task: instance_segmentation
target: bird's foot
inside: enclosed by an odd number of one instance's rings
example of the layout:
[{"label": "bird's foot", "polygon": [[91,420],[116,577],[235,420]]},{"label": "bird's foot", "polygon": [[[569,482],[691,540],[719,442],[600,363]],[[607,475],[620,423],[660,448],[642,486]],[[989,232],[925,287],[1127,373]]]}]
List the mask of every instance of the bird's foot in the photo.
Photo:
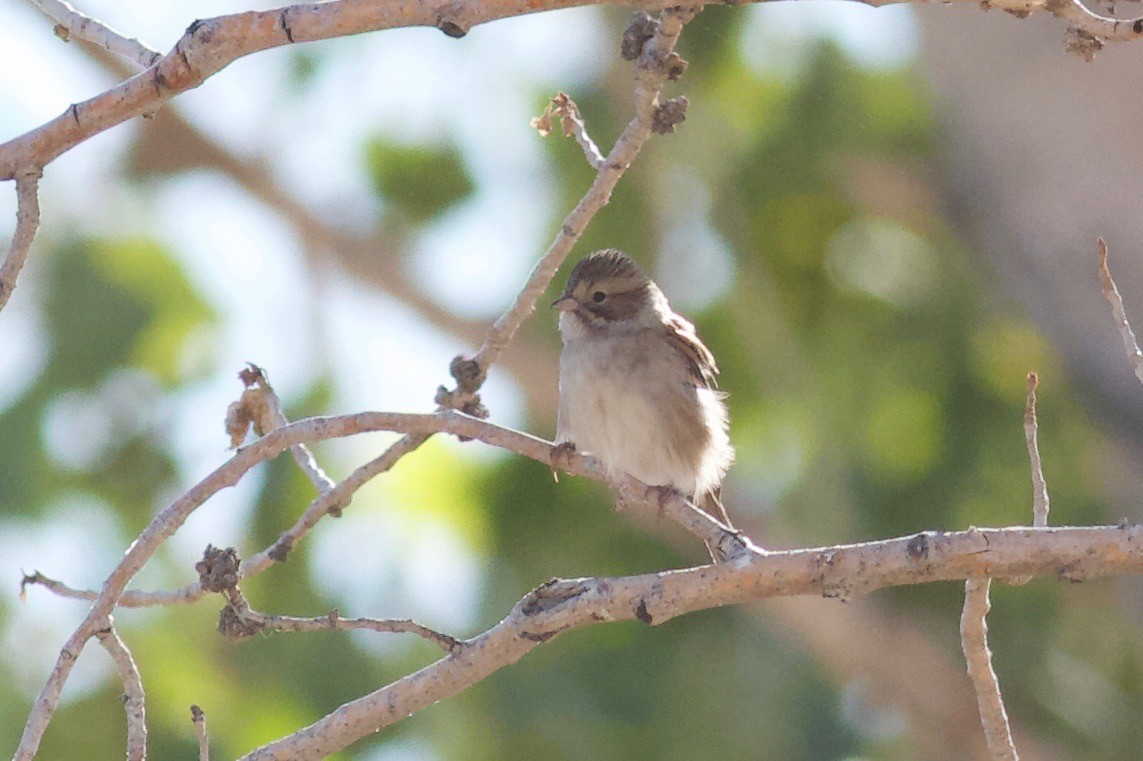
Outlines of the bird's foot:
[{"label": "bird's foot", "polygon": [[554,480],[558,483],[558,470],[568,471],[570,466],[571,456],[576,453],[576,445],[572,442],[562,442],[551,447],[549,455],[551,469]]},{"label": "bird's foot", "polygon": [[665,511],[666,505],[675,498],[685,498],[685,495],[675,485],[665,485],[649,486],[646,493],[647,499],[657,504],[661,516]]}]

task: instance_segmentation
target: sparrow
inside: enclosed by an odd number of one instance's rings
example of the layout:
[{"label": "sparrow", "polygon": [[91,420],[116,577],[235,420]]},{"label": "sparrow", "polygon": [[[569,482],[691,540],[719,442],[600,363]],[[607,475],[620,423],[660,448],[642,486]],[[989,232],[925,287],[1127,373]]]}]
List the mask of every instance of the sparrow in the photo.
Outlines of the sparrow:
[{"label": "sparrow", "polygon": [[603,249],[586,256],[571,270],[565,290],[552,306],[560,311],[558,323],[563,345],[559,361],[559,399],[556,441],[562,446],[579,449],[598,458],[610,471],[626,473],[651,486],[677,489],[730,529],[735,530],[718,497],[722,480],[735,455],[728,436],[728,413],[723,394],[717,390],[715,357],[700,340],[693,324],[672,310],[664,293],[626,254],[614,249]]}]

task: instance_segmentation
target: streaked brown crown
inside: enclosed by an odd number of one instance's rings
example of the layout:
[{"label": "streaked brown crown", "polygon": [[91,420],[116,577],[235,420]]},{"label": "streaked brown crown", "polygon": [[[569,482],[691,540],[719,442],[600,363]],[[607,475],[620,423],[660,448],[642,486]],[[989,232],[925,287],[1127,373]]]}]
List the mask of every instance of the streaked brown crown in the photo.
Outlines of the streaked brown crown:
[{"label": "streaked brown crown", "polygon": [[569,294],[582,284],[588,284],[606,281],[611,283],[619,293],[645,286],[649,279],[637,264],[627,255],[616,249],[602,249],[592,253],[577,263],[570,273],[566,290]]}]

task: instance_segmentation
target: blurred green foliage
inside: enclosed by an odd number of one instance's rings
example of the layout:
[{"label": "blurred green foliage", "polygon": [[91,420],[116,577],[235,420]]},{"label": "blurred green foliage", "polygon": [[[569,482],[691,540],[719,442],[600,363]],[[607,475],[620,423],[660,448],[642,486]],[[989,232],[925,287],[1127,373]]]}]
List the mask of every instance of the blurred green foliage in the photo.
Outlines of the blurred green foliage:
[{"label": "blurred green foliage", "polygon": [[465,166],[459,150],[454,146],[412,146],[393,142],[376,136],[365,145],[365,165],[375,190],[392,208],[401,212],[411,224],[424,224],[472,193],[475,185]]},{"label": "blurred green foliage", "polygon": [[[742,9],[710,8],[685,31],[682,51],[692,62],[681,87],[691,101],[689,119],[676,135],[653,139],[578,247],[619,246],[651,266],[664,237],[669,176],[689,178],[709,195],[710,227],[732,255],[730,288],[693,316],[722,366],[740,459],[727,487],[727,503],[763,543],[838,543],[936,529],[1029,522],[1030,493],[1022,430],[1025,371],[1041,370],[1041,446],[1052,492],[1054,525],[1107,521],[1092,453],[1104,445],[1050,347],[1026,318],[996,295],[990,278],[930,208],[875,178],[908,176],[930,193],[939,183],[940,140],[924,87],[913,71],[861,71],[832,45],[820,43],[796,77],[769,75],[750,69],[739,54]],[[459,696],[414,716],[338,757],[367,758],[378,749],[408,747],[410,759],[928,759],[904,725],[877,730],[853,717],[854,684],[838,684],[810,648],[790,641],[749,608],[695,614],[656,628],[624,623],[569,633]],[[17,403],[0,412],[0,515],[38,521],[63,493],[98,495],[128,536],[188,481],[169,458],[170,433],[154,423],[126,424],[68,468],[50,448],[45,423],[75,393],[103,408],[109,380],[129,367],[165,390],[184,387],[204,368],[187,359],[196,336],[212,325],[212,313],[161,245],[140,239],[79,239],[55,244],[42,291],[49,357],[45,368]],[[206,707],[218,758],[230,757],[286,733],[438,656],[430,645],[325,634],[263,636],[236,645],[214,634],[215,603],[119,616],[147,684],[153,758],[192,757],[189,703]],[[555,484],[546,468],[515,457],[478,465],[447,450],[426,447],[385,477],[385,504],[360,496],[351,510],[395,512],[414,527],[445,524],[485,569],[473,631],[496,622],[525,591],[550,577],[644,572],[703,560],[703,549],[617,516],[601,487],[574,479]],[[1143,678],[1138,639],[1106,581],[1075,589],[1040,579],[1023,589],[997,588],[990,627],[1011,714],[1047,741],[1089,759],[1134,759],[1140,739]],[[360,154],[375,191],[413,232],[476,190],[459,148],[412,146],[375,137]],[[110,757],[122,751],[120,687],[110,682],[59,711],[44,742],[43,758]],[[345,597],[314,574],[310,541],[286,563],[246,584],[256,608],[321,616]],[[287,458],[267,467],[243,553],[268,545],[308,503],[313,489]],[[878,593],[891,610],[907,615],[954,662],[961,587],[950,583]],[[607,147],[629,117],[631,67],[617,59],[595,86],[574,94],[598,142]],[[578,146],[554,135],[544,143],[564,213],[592,179]],[[14,748],[29,702],[0,663],[0,746]],[[324,412],[341,378],[328,378],[305,399],[291,400],[291,416]],[[293,58],[294,77],[307,82],[323,64],[320,51]],[[525,331],[556,348],[551,321],[536,319]],[[343,610],[344,615],[406,615],[379,603],[375,610]],[[531,428],[551,430],[551,410],[538,410]],[[12,599],[2,599],[0,622],[11,618]],[[537,114],[551,93],[536,92]]]}]

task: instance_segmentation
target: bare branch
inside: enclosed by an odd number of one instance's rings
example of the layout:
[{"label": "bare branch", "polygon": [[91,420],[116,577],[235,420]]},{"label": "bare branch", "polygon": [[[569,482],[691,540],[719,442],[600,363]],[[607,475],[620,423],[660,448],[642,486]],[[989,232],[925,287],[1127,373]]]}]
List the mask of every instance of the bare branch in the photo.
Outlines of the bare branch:
[{"label": "bare branch", "polygon": [[[393,413],[360,413],[338,417],[308,418],[276,429],[236,453],[232,459],[204,479],[170,507],[192,510],[187,499],[204,501],[258,463],[280,454],[291,440],[310,441],[376,431],[409,431],[379,457],[360,467],[329,491],[314,500],[295,524],[270,547],[242,562],[241,576],[252,576],[285,559],[296,543],[336,504],[342,504],[373,477],[390,469],[401,457],[417,448],[434,433],[449,433],[503,448],[577,475],[608,483],[623,502],[659,509],[710,545],[728,555],[748,547],[757,550],[678,494],[661,504],[655,490],[631,477],[614,478],[595,458],[574,452],[553,461],[553,443],[528,434],[449,410],[431,414]],[[131,607],[193,603],[205,595],[201,585],[195,583],[174,591],[122,591],[116,606]],[[64,598],[98,600],[99,594],[90,590],[78,590],[36,572],[23,578],[21,586],[39,585]],[[164,510],[153,524],[168,514]]]},{"label": "bare branch", "polygon": [[[636,620],[653,626],[688,612],[780,595],[865,593],[889,583],[908,583],[975,576],[985,572],[1007,575],[1067,570],[1086,550],[1096,548],[1095,536],[1115,544],[1095,552],[1121,572],[1143,569],[1143,526],[1087,529],[1019,528],[973,530],[953,533],[933,532],[881,542],[745,556],[735,562],[628,577],[579,579],[548,582],[522,599],[505,619],[491,629],[467,642],[463,649],[342,707],[293,735],[260,748],[243,757],[244,761],[290,758],[316,759],[461,691],[517,660],[541,643],[571,629],[607,621]],[[1102,559],[1090,568],[1107,571]]]},{"label": "bare branch", "polygon": [[437,645],[447,652],[455,652],[464,646],[458,639],[407,619],[342,618],[336,610],[324,616],[309,618],[266,614],[252,609],[243,595],[240,606],[232,603],[234,612],[244,626],[260,631],[299,632],[367,630],[382,633],[411,633]]},{"label": "bare branch", "polygon": [[1088,9],[1080,0],[1046,0],[1045,6],[1055,15],[1073,23],[1071,28],[1108,41],[1128,41],[1143,38],[1143,17],[1124,19],[1118,19],[1097,14]]},{"label": "bare branch", "polygon": [[[132,608],[189,604],[196,602],[204,596],[205,592],[196,583],[177,590],[163,591],[154,591],[132,590],[124,592],[117,604],[120,608]],[[25,595],[27,586],[42,586],[58,596],[67,599],[94,601],[99,598],[99,592],[92,590],[77,589],[36,571],[31,574],[26,574],[21,581],[21,596]]]},{"label": "bare branch", "polygon": [[222,635],[235,639],[243,639],[269,630],[299,632],[305,631],[367,629],[379,632],[416,634],[440,646],[447,652],[455,652],[463,645],[459,640],[408,620],[354,619],[342,619],[336,611],[317,618],[302,618],[268,615],[253,609],[238,585],[242,577],[240,560],[234,547],[223,549],[208,545],[201,560],[195,565],[201,588],[207,591],[219,593],[228,601],[220,614],[218,629]]},{"label": "bare branch", "polygon": [[135,62],[145,68],[150,67],[163,55],[135,38],[129,38],[104,23],[78,11],[69,3],[62,0],[31,0],[41,11],[56,23],[56,35],[66,42],[72,37],[87,41]]},{"label": "bare branch", "polygon": [[484,372],[490,367],[521,326],[535,310],[537,301],[547,289],[557,271],[596,212],[609,201],[612,190],[651,134],[654,115],[659,104],[659,94],[672,69],[666,65],[666,58],[672,52],[684,24],[692,18],[700,8],[676,8],[662,13],[655,35],[644,45],[642,55],[636,64],[635,115],[616,142],[588,191],[565,219],[562,228],[546,254],[539,261],[510,309],[495,322],[486,340],[472,360]]},{"label": "bare branch", "polygon": [[[935,531],[883,542],[762,554],[747,544],[730,562],[624,580],[605,580],[607,606],[577,611],[576,626],[595,621],[637,617],[656,621],[693,610],[780,594],[863,594],[888,585],[986,575],[1013,576],[1055,571],[1070,579],[1143,570],[1143,528],[1124,524],[1116,527],[987,529],[946,534]],[[127,580],[194,509],[217,490],[235,482],[256,463],[282,452],[297,441],[334,437],[365,430],[409,430],[416,434],[447,432],[500,445],[550,465],[552,443],[452,411],[424,415],[368,413],[331,418],[314,418],[285,425],[237,452],[231,459],[156,517],[129,550],[123,562],[112,573],[88,616],[107,616]],[[536,642],[524,635],[547,638],[561,627],[536,629],[532,620],[510,635],[510,648],[496,634],[494,652],[489,655],[483,636],[429,669],[407,677],[399,699],[375,698],[382,705],[396,706],[393,720],[421,706],[420,700],[437,701],[517,659]],[[92,625],[86,620],[68,643],[30,717],[26,738],[41,733],[66,675]],[[567,459],[568,470],[596,478],[605,471],[600,464],[588,457],[571,453]],[[625,598],[632,607],[622,616],[610,607],[619,594],[638,594],[638,599]],[[696,521],[705,519],[716,537],[721,530],[705,513],[682,501]],[[681,508],[672,501],[663,507],[668,515],[679,521]],[[447,662],[460,664],[444,669],[447,679],[432,670]],[[344,710],[365,710],[362,703],[350,703]],[[631,478],[628,487],[635,491],[637,483]],[[531,643],[521,651],[520,640]]]},{"label": "bare branch", "polygon": [[[138,75],[86,101],[71,105],[62,115],[0,146],[0,180],[13,179],[27,166],[43,166],[90,137],[134,117],[154,112],[172,97],[202,84],[206,79],[243,56],[280,46],[400,27],[426,26],[438,28],[451,36],[460,36],[479,23],[546,10],[603,4],[605,0],[467,0],[429,0],[423,3],[394,5],[387,0],[333,0],[318,4],[298,4],[270,10],[239,13],[193,22],[174,48]],[[670,5],[669,0],[634,0],[633,4],[649,10],[660,10]]]},{"label": "bare branch", "polygon": [[1108,265],[1108,249],[1103,239],[1099,237],[1098,242],[1100,276],[1104,293],[1111,306],[1113,315],[1120,332],[1129,361],[1134,373],[1141,383],[1143,383],[1143,353],[1140,349],[1134,332],[1127,318],[1124,303],[1110,272]]},{"label": "bare branch", "polygon": [[1030,460],[1031,476],[1034,491],[1033,504],[1033,525],[1039,527],[1047,526],[1050,502],[1038,447],[1038,426],[1036,412],[1036,392],[1038,385],[1038,376],[1034,372],[1027,375],[1028,386],[1024,424],[1025,437]]},{"label": "bare branch", "polygon": [[0,269],[0,310],[5,306],[15,287],[16,281],[38,229],[40,221],[40,211],[38,197],[38,182],[41,175],[39,171],[23,173],[16,177],[17,209],[17,223],[8,252]]},{"label": "bare branch", "polygon": [[990,578],[973,577],[965,581],[965,600],[960,623],[961,640],[969,675],[976,691],[978,706],[990,755],[994,759],[1018,760],[996,674],[992,667],[991,654],[987,642],[987,626],[986,617],[990,607],[989,598]]},{"label": "bare branch", "polygon": [[[245,387],[240,399],[228,406],[226,420],[227,430],[231,437],[232,446],[237,446],[245,439],[251,424],[258,435],[263,435],[271,430],[288,424],[279,399],[272,387],[264,370],[253,363],[248,363],[246,368],[238,374]],[[303,443],[291,447],[291,452],[297,464],[321,495],[333,488],[336,484],[317,463],[308,447]]]},{"label": "bare branch", "polygon": [[199,761],[210,761],[209,746],[209,737],[206,725],[205,715],[202,709],[196,705],[191,705],[191,712],[192,722],[194,725],[199,748]]},{"label": "bare branch", "polygon": [[[14,179],[25,166],[44,166],[88,138],[138,115],[149,114],[176,95],[195,87],[241,57],[275,47],[392,28],[419,26],[435,27],[452,37],[461,37],[477,24],[540,11],[610,3],[605,0],[434,0],[421,3],[394,5],[386,0],[331,0],[318,4],[297,4],[271,10],[240,13],[194,22],[170,52],[147,64],[148,70],[84,102],[71,105],[63,114],[35,129],[0,145],[0,180]],[[1143,19],[1114,19],[1094,14],[1077,0],[988,0],[988,4],[1022,15],[1045,10],[1070,21],[1074,29],[1094,40],[1128,40],[1143,36]],[[622,4],[651,12],[668,8],[670,0],[627,0]],[[115,34],[130,50],[115,50],[131,56],[146,56],[144,45]],[[40,8],[67,6],[58,0],[36,0]],[[880,6],[893,0],[865,0],[869,5]]]},{"label": "bare branch", "polygon": [[145,710],[145,695],[139,671],[131,653],[112,625],[96,633],[98,640],[115,662],[125,688],[124,701],[127,723],[127,732],[126,755],[127,761],[146,761],[147,733]]},{"label": "bare branch", "polygon": [[404,434],[381,455],[361,466],[327,493],[321,495],[311,503],[291,528],[281,534],[272,546],[243,562],[242,571],[244,576],[250,576],[263,571],[275,562],[283,562],[298,541],[325,515],[333,510],[335,506],[347,504],[354,493],[372,478],[391,469],[400,458],[416,449],[429,438],[429,434]]},{"label": "bare branch", "polygon": [[559,118],[564,137],[573,137],[582,149],[589,164],[596,169],[600,169],[606,160],[587,132],[586,126],[576,104],[567,93],[560,92],[553,98],[540,116],[532,120],[531,126],[536,129],[542,137],[546,137],[554,130],[553,117]]}]

